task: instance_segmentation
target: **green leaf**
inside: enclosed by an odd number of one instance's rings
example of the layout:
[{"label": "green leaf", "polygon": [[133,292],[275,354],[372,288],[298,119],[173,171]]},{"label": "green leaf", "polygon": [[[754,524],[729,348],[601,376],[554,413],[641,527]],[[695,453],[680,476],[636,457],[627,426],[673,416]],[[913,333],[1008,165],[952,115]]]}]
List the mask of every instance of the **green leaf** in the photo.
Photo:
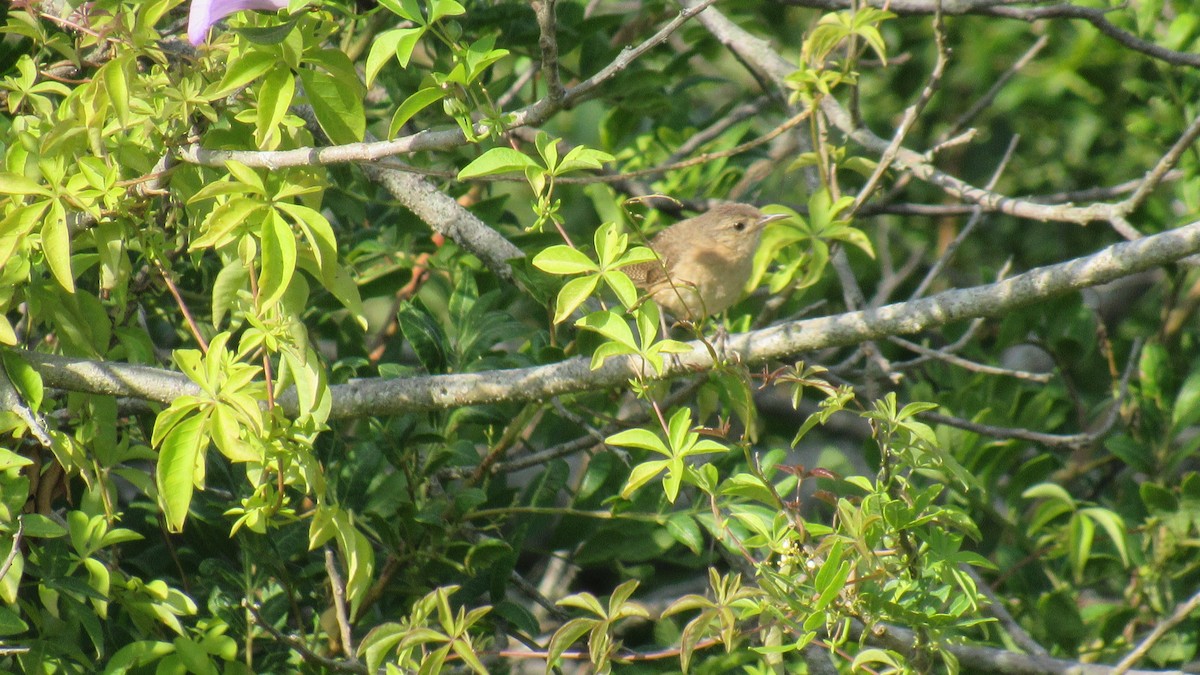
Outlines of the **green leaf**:
[{"label": "green leaf", "polygon": [[1041,483],[1028,488],[1023,492],[1021,496],[1026,499],[1030,499],[1045,498],[1050,500],[1059,501],[1069,505],[1074,505],[1075,501],[1067,491],[1062,486],[1052,483]]},{"label": "green leaf", "polygon": [[118,121],[122,127],[128,126],[130,119],[130,97],[126,72],[124,67],[128,59],[119,57],[110,61],[103,66],[98,74],[103,82],[106,98],[112,105]]},{"label": "green leaf", "polygon": [[683,478],[686,474],[686,469],[681,460],[677,459],[667,460],[668,467],[667,474],[663,481],[664,493],[670,503],[674,504],[678,496]]},{"label": "green leaf", "polygon": [[4,606],[0,606],[0,636],[15,635],[27,631],[29,628],[28,624],[19,617],[21,616],[9,608]]},{"label": "green leaf", "polygon": [[605,444],[621,447],[631,447],[649,450],[670,456],[670,453],[660,437],[647,429],[635,428],[613,434],[605,439]]},{"label": "green leaf", "polygon": [[577,618],[569,621],[564,624],[553,634],[549,645],[547,657],[547,666],[552,667],[556,664],[563,652],[596,625],[597,619]]},{"label": "green leaf", "polygon": [[430,11],[429,23],[433,23],[446,16],[458,16],[466,13],[465,7],[455,0],[433,0],[432,7]]},{"label": "green leaf", "polygon": [[278,128],[287,113],[292,102],[295,90],[294,79],[290,70],[281,68],[270,72],[259,86],[255,141],[260,149],[269,149],[279,141]]},{"label": "green leaf", "polygon": [[446,350],[447,340],[443,332],[426,313],[420,311],[410,303],[405,302],[397,312],[397,320],[402,333],[414,350],[425,369],[431,373],[444,372],[447,362]]},{"label": "green leaf", "polygon": [[458,180],[463,180],[506,173],[521,172],[528,168],[540,169],[541,167],[530,157],[512,148],[506,147],[496,147],[485,152],[461,170],[458,175]]},{"label": "green leaf", "polygon": [[426,20],[417,1],[418,0],[381,0],[380,4],[397,15],[407,20],[423,26],[426,25]]},{"label": "green leaf", "polygon": [[337,269],[337,245],[334,231],[330,223],[322,213],[307,206],[285,203],[276,203],[277,208],[287,214],[301,231],[317,263],[321,282],[327,285],[333,282]]},{"label": "green leaf", "polygon": [[218,273],[212,288],[212,322],[214,327],[220,328],[226,313],[235,307],[238,300],[239,292],[249,287],[249,273],[243,264],[240,258],[235,257],[224,267]]},{"label": "green leaf", "polygon": [[1069,525],[1067,548],[1069,557],[1076,581],[1082,581],[1086,565],[1090,558],[1094,539],[1095,525],[1094,521],[1078,514],[1071,518]]},{"label": "green leaf", "polygon": [[441,100],[447,95],[447,91],[439,87],[428,87],[419,90],[405,99],[396,111],[389,126],[389,138],[393,138],[399,133],[401,129],[412,117],[425,108],[434,103]]},{"label": "green leaf", "polygon": [[1200,419],[1200,368],[1190,373],[1181,386],[1172,408],[1171,421],[1173,429],[1178,430],[1190,426]]},{"label": "green leaf", "polygon": [[401,39],[413,29],[391,29],[377,34],[372,41],[371,47],[365,63],[365,83],[368,88],[372,86],[376,77],[382,69],[396,54],[396,47]]},{"label": "green leaf", "polygon": [[680,407],[672,415],[668,423],[668,437],[670,445],[673,451],[678,451],[687,445],[687,438],[691,431],[691,410],[685,407]]},{"label": "green leaf", "polygon": [[156,483],[164,517],[171,532],[180,532],[186,519],[195,486],[202,477],[203,452],[208,443],[207,432],[208,415],[197,414],[188,417],[174,426],[162,441],[156,471]]},{"label": "green leaf", "polygon": [[57,522],[45,516],[38,514],[26,514],[20,517],[23,527],[23,535],[36,538],[57,538],[67,535],[67,530]]},{"label": "green leaf", "polygon": [[1088,507],[1080,510],[1079,514],[1084,517],[1089,518],[1100,525],[1105,531],[1116,548],[1124,564],[1128,566],[1130,561],[1126,543],[1126,537],[1127,529],[1122,518],[1111,510],[1097,507]]},{"label": "green leaf", "polygon": [[624,316],[610,311],[598,311],[587,315],[576,322],[577,326],[584,329],[594,331],[617,343],[635,350],[637,346],[634,340],[633,334]]},{"label": "green leaf", "polygon": [[[603,278],[606,284],[616,295],[623,307],[628,308],[633,307],[637,302],[639,295],[637,289],[630,278],[623,272],[616,270],[609,270],[603,274]],[[644,337],[649,334],[643,333]]]},{"label": "green leaf", "polygon": [[250,188],[255,193],[261,195],[266,195],[266,187],[262,178],[257,171],[235,160],[226,160],[224,164],[226,169],[237,182]]},{"label": "green leaf", "polygon": [[200,96],[205,100],[211,101],[225,97],[244,87],[254,80],[270,71],[278,65],[277,57],[273,53],[266,51],[250,50],[226,65],[225,74],[220,83],[210,88]]},{"label": "green leaf", "polygon": [[58,201],[52,203],[41,231],[41,242],[46,261],[55,279],[61,287],[70,293],[75,293],[74,275],[71,265],[71,242],[64,210]]},{"label": "green leaf", "polygon": [[277,302],[285,293],[295,272],[297,250],[295,237],[290,227],[275,211],[264,220],[261,235],[262,254],[261,259],[262,270],[259,279],[260,306],[266,308]]},{"label": "green leaf", "polygon": [[565,245],[555,245],[542,250],[533,258],[532,263],[537,268],[550,274],[567,275],[589,272],[594,272],[599,269],[596,263],[579,250]]},{"label": "green leaf", "polygon": [[335,145],[362,142],[365,132],[365,113],[357,79],[353,84],[341,82],[335,77],[324,72],[308,69],[300,69],[299,75],[303,83],[306,95],[321,128]]},{"label": "green leaf", "polygon": [[603,366],[604,362],[610,357],[638,353],[635,347],[623,345],[616,342],[605,342],[598,347],[593,353],[590,365],[590,370],[596,370]]},{"label": "green leaf", "polygon": [[701,531],[694,518],[689,514],[677,512],[671,514],[666,523],[666,529],[675,540],[686,547],[695,554],[699,555],[702,550],[704,541]]},{"label": "green leaf", "polygon": [[572,314],[595,290],[599,282],[599,277],[592,275],[571,280],[562,288],[557,297],[555,314],[553,320],[555,324],[562,322]]},{"label": "green leaf", "polygon": [[[50,191],[35,181],[17,174],[5,172],[0,172],[0,194],[19,195],[37,195],[47,197],[51,195]],[[6,233],[9,229],[0,227],[0,233]]]},{"label": "green leaf", "polygon": [[7,350],[0,350],[0,360],[7,376],[20,395],[26,405],[35,412],[41,409],[44,393],[43,381],[40,373],[36,370],[26,361]]},{"label": "green leaf", "polygon": [[157,661],[174,652],[174,647],[170,642],[156,641],[138,641],[127,644],[116,652],[108,661],[105,667],[104,675],[113,675],[126,673],[133,668]]},{"label": "green leaf", "polygon": [[598,170],[603,168],[603,164],[615,161],[615,157],[608,153],[581,145],[572,148],[555,169],[555,175],[561,175],[571,171],[584,170]]},{"label": "green leaf", "polygon": [[232,29],[236,34],[257,45],[270,46],[279,45],[289,38],[292,32],[302,16],[296,15],[277,25],[263,26],[246,26],[236,27]]},{"label": "green leaf", "polygon": [[5,448],[0,447],[0,473],[13,468],[17,468],[34,464],[33,460],[21,456]]},{"label": "green leaf", "polygon": [[395,50],[395,54],[398,61],[402,68],[407,68],[410,62],[413,53],[419,41],[426,31],[428,27],[422,26],[417,27],[396,29],[402,33],[397,42]]}]

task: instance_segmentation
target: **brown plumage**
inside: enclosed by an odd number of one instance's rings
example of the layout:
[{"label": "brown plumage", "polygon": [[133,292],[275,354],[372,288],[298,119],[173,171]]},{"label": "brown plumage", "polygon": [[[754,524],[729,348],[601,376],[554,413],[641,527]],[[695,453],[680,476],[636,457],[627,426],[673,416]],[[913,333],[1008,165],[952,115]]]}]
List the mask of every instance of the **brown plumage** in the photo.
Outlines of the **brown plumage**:
[{"label": "brown plumage", "polygon": [[627,275],[664,309],[678,319],[696,320],[723,311],[741,299],[743,289],[751,276],[753,259],[765,225],[784,216],[764,214],[754,206],[743,204],[720,204],[697,216],[679,222],[659,233],[649,244],[660,259],[623,268]]}]

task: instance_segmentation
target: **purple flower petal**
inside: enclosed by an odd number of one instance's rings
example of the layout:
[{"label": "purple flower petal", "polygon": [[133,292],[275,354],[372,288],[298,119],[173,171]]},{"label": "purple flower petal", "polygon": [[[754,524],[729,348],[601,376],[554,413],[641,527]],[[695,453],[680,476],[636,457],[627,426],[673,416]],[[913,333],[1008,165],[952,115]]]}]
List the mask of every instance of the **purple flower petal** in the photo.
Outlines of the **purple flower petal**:
[{"label": "purple flower petal", "polygon": [[271,10],[275,11],[286,8],[289,0],[193,0],[190,7],[188,27],[188,39],[195,47],[204,42],[209,29],[212,25],[226,16],[239,11],[248,10]]}]

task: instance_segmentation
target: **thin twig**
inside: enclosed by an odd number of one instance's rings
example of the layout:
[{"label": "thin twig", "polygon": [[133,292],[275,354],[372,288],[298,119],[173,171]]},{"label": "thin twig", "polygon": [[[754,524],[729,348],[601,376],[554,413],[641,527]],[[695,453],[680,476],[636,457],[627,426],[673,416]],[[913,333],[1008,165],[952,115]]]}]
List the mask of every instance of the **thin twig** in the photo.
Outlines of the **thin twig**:
[{"label": "thin twig", "polygon": [[304,660],[309,661],[333,670],[366,675],[370,672],[365,665],[357,662],[330,658],[313,652],[304,641],[297,637],[284,634],[277,629],[262,616],[258,608],[249,602],[243,602],[243,606],[253,615],[255,624],[261,627],[274,638],[299,653]]},{"label": "thin twig", "polygon": [[928,348],[900,337],[890,336],[889,341],[911,351],[957,366],[969,371],[984,374],[1006,376],[1024,380],[1042,383],[1050,382],[1052,375],[1047,373],[1039,373],[996,367],[978,363],[950,353]]},{"label": "thin twig", "polygon": [[932,412],[920,413],[922,418],[935,423],[943,424],[969,431],[982,435],[1008,440],[1014,439],[1032,442],[1054,447],[1068,447],[1072,448],[1088,445],[1096,440],[1097,435],[1092,433],[1081,433],[1065,435],[1053,434],[1031,431],[1023,428],[1003,427],[976,423],[960,418]]},{"label": "thin twig", "polygon": [[202,352],[207,354],[208,350],[208,344],[201,333],[186,303],[181,296],[176,286],[170,276],[158,260],[154,260],[154,265],[162,278],[169,292],[173,297],[183,316],[193,337],[201,348]]},{"label": "thin twig", "polygon": [[554,103],[560,103],[565,95],[565,91],[559,74],[556,15],[556,0],[533,0],[532,5],[535,12],[539,28],[539,46],[541,53],[541,69],[547,85],[547,99]]},{"label": "thin twig", "polygon": [[[910,297],[910,301],[922,297],[929,287],[953,257],[961,245],[970,235],[982,219],[983,209],[977,205],[967,223],[934,264]],[[1013,155],[1019,140],[1019,136],[1014,135],[1001,159],[988,182],[987,189],[991,190],[998,181]]]},{"label": "thin twig", "polygon": [[879,182],[891,166],[905,139],[926,106],[940,86],[941,80],[948,62],[948,51],[946,43],[941,11],[941,4],[939,0],[933,22],[933,27],[936,49],[936,58],[935,65],[916,101],[906,108],[891,141],[882,154],[873,172],[857,195],[847,215],[855,214],[873,193]]},{"label": "thin twig", "polygon": [[1049,42],[1048,36],[1042,35],[1003,73],[996,80],[984,95],[979,99],[965,112],[955,120],[952,124],[939,138],[937,145],[941,145],[964,129],[977,116],[984,110],[991,105],[1005,85],[1034,58]]},{"label": "thin twig", "polygon": [[1039,643],[1021,626],[1007,609],[1003,600],[995,592],[980,576],[974,567],[962,563],[958,568],[971,577],[979,591],[989,600],[990,604],[987,609],[1000,623],[1012,638],[1014,642],[1028,653],[1039,656],[1048,656],[1049,652]]},{"label": "thin twig", "polygon": [[22,516],[17,518],[17,528],[11,541],[11,548],[4,561],[0,566],[0,580],[4,579],[20,552],[20,547],[23,534],[24,521]]},{"label": "thin twig", "polygon": [[1175,611],[1168,617],[1155,626],[1153,630],[1124,658],[1113,668],[1112,675],[1122,675],[1127,672],[1165,635],[1174,627],[1189,617],[1191,613],[1200,607],[1200,590],[1185,602],[1176,607]]},{"label": "thin twig", "polygon": [[324,548],[326,572],[329,578],[334,602],[336,618],[339,627],[343,653],[353,655],[355,651],[353,643],[346,597],[346,586],[339,569],[337,559],[332,547],[327,544]]},{"label": "thin twig", "polygon": [[693,134],[667,157],[663,164],[671,164],[679,161],[686,157],[736,124],[760,114],[765,106],[772,100],[766,96],[761,96],[753,101],[742,104],[724,113],[710,126]]},{"label": "thin twig", "polygon": [[1127,214],[1137,209],[1175,166],[1183,155],[1195,142],[1200,135],[1200,116],[1197,116],[1169,150],[1146,175],[1134,193],[1121,204]]}]

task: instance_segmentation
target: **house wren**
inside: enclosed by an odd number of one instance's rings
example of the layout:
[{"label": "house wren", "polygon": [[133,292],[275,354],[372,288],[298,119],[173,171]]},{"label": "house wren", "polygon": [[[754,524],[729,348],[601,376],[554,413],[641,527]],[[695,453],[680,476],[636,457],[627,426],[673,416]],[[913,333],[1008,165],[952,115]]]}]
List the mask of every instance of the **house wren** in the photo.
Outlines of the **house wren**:
[{"label": "house wren", "polygon": [[752,272],[753,259],[761,238],[762,230],[767,223],[786,217],[782,214],[766,215],[754,206],[743,204],[720,204],[700,215],[681,221],[661,232],[649,243],[660,259],[626,267],[623,271],[661,307],[677,318],[694,321],[725,310],[739,300]]}]

